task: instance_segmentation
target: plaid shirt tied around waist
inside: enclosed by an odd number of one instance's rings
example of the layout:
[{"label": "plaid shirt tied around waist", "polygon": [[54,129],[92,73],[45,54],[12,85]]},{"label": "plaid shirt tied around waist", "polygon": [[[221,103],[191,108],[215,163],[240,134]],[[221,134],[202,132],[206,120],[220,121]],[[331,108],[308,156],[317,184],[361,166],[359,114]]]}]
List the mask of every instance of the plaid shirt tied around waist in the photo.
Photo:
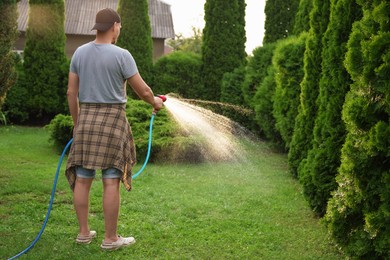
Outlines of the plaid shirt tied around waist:
[{"label": "plaid shirt tied around waist", "polygon": [[132,187],[132,168],[136,161],[136,155],[134,142],[130,126],[126,116],[126,104],[80,104],[80,109],[76,131],[74,134],[74,139],[70,149],[65,174],[72,190],[74,189],[76,177],[76,166],[81,166],[87,169],[99,169],[116,168],[122,172],[121,180],[128,192]]}]

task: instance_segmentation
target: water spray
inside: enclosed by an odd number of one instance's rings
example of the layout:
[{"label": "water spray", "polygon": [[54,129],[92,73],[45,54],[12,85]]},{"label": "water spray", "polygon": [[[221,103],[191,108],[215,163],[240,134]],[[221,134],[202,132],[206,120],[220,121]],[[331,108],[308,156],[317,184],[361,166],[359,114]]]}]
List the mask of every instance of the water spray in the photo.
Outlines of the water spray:
[{"label": "water spray", "polygon": [[[51,211],[54,199],[57,184],[60,170],[64,157],[68,149],[72,143],[73,141],[73,137],[67,144],[64,149],[59,160],[55,176],[49,205],[44,222],[41,229],[36,237],[32,243],[25,249],[16,255],[8,259],[8,260],[15,259],[26,253],[31,249],[34,247],[34,246],[38,241],[43,233],[48,221]],[[140,170],[135,174],[131,178],[134,179],[142,173],[146,166],[148,162],[150,156],[151,150],[152,136],[153,124],[156,113],[157,112],[153,112],[151,117],[150,124],[149,132],[148,149],[146,158],[144,163]],[[158,95],[157,97],[159,97],[164,103],[167,99],[166,96],[162,95]]]}]

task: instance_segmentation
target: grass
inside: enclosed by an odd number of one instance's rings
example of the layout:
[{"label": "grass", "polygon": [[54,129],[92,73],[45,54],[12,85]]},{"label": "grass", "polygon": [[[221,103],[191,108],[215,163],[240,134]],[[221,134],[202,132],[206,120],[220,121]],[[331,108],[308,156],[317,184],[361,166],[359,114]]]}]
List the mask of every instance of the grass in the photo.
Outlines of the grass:
[{"label": "grass", "polygon": [[[229,163],[186,165],[148,165],[144,173],[134,180],[132,192],[128,193],[122,188],[122,195],[119,228],[120,234],[134,236],[137,242],[134,246],[112,252],[105,252],[99,248],[104,232],[101,198],[102,187],[99,181],[94,182],[91,193],[91,201],[90,226],[98,232],[98,238],[89,245],[77,245],[74,241],[78,231],[76,218],[72,203],[72,194],[62,170],[58,184],[52,212],[46,229],[38,243],[22,259],[118,259],[339,259],[343,257],[330,242],[325,229],[312,214],[303,198],[300,186],[287,172],[285,156],[271,152],[264,143],[248,146],[251,155],[246,164]],[[11,257],[26,248],[39,232],[46,213],[59,156],[48,142],[48,133],[43,128],[9,127],[0,127],[0,220],[0,259]]]}]

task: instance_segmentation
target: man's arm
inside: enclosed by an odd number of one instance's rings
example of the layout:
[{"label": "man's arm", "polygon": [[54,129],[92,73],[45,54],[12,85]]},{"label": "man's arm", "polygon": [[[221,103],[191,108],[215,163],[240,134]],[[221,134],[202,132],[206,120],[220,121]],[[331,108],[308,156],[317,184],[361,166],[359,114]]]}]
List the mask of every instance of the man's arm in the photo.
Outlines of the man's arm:
[{"label": "man's arm", "polygon": [[69,110],[73,119],[74,126],[76,126],[77,125],[79,108],[78,96],[79,88],[79,78],[77,74],[71,72],[69,73],[68,84],[67,96],[68,102]]},{"label": "man's arm", "polygon": [[146,84],[138,72],[135,75],[127,79],[127,81],[132,88],[139,97],[144,101],[152,105],[154,109],[154,112],[156,112],[162,108],[163,104],[163,102],[161,98],[155,97],[150,87]]}]

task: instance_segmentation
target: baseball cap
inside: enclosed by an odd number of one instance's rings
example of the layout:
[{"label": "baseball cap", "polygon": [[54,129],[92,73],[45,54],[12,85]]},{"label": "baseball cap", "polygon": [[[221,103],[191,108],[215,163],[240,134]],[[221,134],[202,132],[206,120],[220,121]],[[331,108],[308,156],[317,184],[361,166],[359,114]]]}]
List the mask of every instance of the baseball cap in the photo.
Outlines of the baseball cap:
[{"label": "baseball cap", "polygon": [[96,30],[104,32],[111,28],[112,26],[115,22],[120,23],[121,19],[118,13],[114,10],[110,8],[106,8],[101,10],[96,14],[96,17],[95,24],[92,29],[92,30]]}]

